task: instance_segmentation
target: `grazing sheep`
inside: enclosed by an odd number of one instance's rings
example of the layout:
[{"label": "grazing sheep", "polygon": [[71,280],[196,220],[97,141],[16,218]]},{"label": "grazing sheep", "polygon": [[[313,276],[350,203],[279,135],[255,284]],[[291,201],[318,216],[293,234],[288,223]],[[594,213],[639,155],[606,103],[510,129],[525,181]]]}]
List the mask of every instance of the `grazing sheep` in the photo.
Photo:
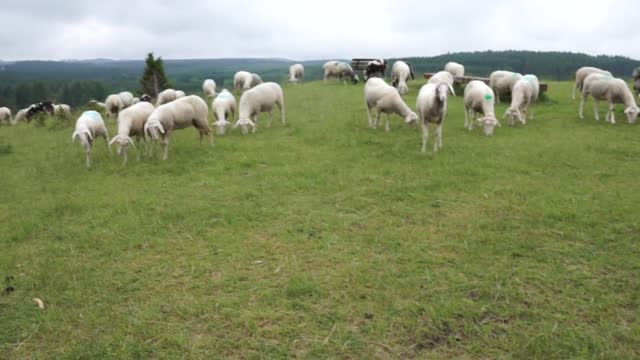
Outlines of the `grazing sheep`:
[{"label": "grazing sheep", "polygon": [[176,100],[177,96],[177,91],[173,89],[166,89],[164,90],[158,94],[158,97],[156,101],[156,107],[173,101]]},{"label": "grazing sheep", "polygon": [[53,114],[54,110],[54,106],[52,102],[47,100],[48,101],[43,101],[29,106],[26,113],[26,118],[27,122],[30,122],[32,118],[38,114],[45,112],[49,115]]},{"label": "grazing sheep", "polygon": [[337,78],[341,80],[346,80],[348,77],[354,85],[359,81],[359,77],[355,73],[349,64],[342,62],[334,61],[330,61],[323,64],[324,74],[323,79],[326,83],[326,81],[331,78]]},{"label": "grazing sheep", "polygon": [[217,96],[216,88],[216,84],[214,80],[210,79],[207,79],[203,82],[202,87],[203,91],[205,95],[205,97],[209,97],[213,98]]},{"label": "grazing sheep", "polygon": [[186,96],[185,92],[180,90],[176,90],[176,99],[178,99]]},{"label": "grazing sheep", "polygon": [[208,108],[206,102],[199,97],[194,95],[190,95],[175,100],[169,103],[158,106],[148,118],[144,126],[145,134],[149,135],[154,142],[160,140],[163,148],[162,160],[168,159],[168,148],[170,141],[171,135],[173,131],[193,126],[199,131],[201,144],[203,139],[204,135],[208,135],[210,145],[213,145],[213,134],[208,124]]},{"label": "grazing sheep", "polygon": [[368,63],[365,70],[364,77],[365,81],[372,77],[377,77],[384,78],[386,73],[387,63],[386,59],[376,59],[369,62]]},{"label": "grazing sheep", "polygon": [[12,114],[10,109],[6,107],[0,107],[0,124],[8,124],[13,123],[13,121]]},{"label": "grazing sheep", "polygon": [[69,105],[65,104],[61,104],[57,105],[54,105],[54,109],[53,114],[58,115],[70,116],[71,114],[71,109]]},{"label": "grazing sheep", "polygon": [[522,79],[521,79],[516,82],[511,91],[511,105],[506,111],[504,117],[508,119],[508,124],[511,126],[515,125],[516,120],[520,121],[523,125],[526,124],[526,118],[529,105],[533,102],[534,90],[532,82]]},{"label": "grazing sheep", "polygon": [[152,97],[149,95],[145,93],[146,94],[144,94],[140,97],[140,101],[148,102],[151,103],[152,101]]},{"label": "grazing sheep", "polygon": [[453,86],[454,82],[454,79],[450,72],[445,71],[441,71],[436,73],[427,81],[427,83],[432,84],[437,84],[441,82],[444,82],[452,86]]},{"label": "grazing sheep", "polygon": [[239,118],[233,128],[240,126],[244,135],[248,132],[248,127],[251,126],[254,133],[257,127],[257,115],[262,112],[267,112],[269,115],[268,127],[270,127],[272,122],[272,111],[274,106],[277,105],[281,112],[282,123],[286,124],[285,117],[284,97],[282,89],[278,84],[271,82],[267,82],[259,85],[247,91],[241,96],[239,106]]},{"label": "grazing sheep", "polygon": [[573,89],[572,98],[574,101],[576,98],[576,90],[582,93],[583,85],[585,80],[589,75],[593,74],[597,74],[606,75],[610,77],[614,76],[608,71],[593,67],[582,67],[576,71],[576,76],[575,85]]},{"label": "grazing sheep", "polygon": [[120,111],[124,109],[125,107],[121,97],[117,94],[111,94],[113,95],[109,95],[105,101],[105,104],[108,117],[111,118],[116,117]]},{"label": "grazing sheep", "polygon": [[411,65],[403,61],[396,61],[392,68],[392,85],[397,88],[400,95],[407,94],[408,90],[407,82],[409,78],[415,79],[415,77],[412,70]]},{"label": "grazing sheep", "polygon": [[118,94],[122,100],[124,107],[123,109],[128,107],[132,105],[133,103],[134,98],[133,94],[127,91],[123,91],[125,92],[121,92]]},{"label": "grazing sheep", "polygon": [[246,71],[239,71],[235,73],[234,78],[234,89],[238,90],[243,91],[247,90],[251,88],[252,81],[253,79],[252,74]]},{"label": "grazing sheep", "polygon": [[[129,144],[135,147],[134,143],[131,137],[135,136],[139,145],[143,139],[146,142],[144,126],[148,118],[155,109],[155,108],[151,103],[145,102],[140,102],[125,109],[118,114],[118,134],[110,141],[110,145],[117,141],[118,146],[117,153],[123,156],[123,166],[127,163],[128,157],[127,153]],[[138,152],[138,161],[140,158],[140,152]]]},{"label": "grazing sheep", "polygon": [[417,115],[422,127],[422,153],[426,152],[426,148],[429,134],[428,124],[433,122],[436,126],[436,136],[433,151],[436,152],[442,148],[442,124],[446,116],[447,108],[447,97],[449,90],[455,97],[455,93],[452,85],[445,82],[437,84],[426,84],[421,87],[417,98],[416,105]]},{"label": "grazing sheep", "polygon": [[451,75],[455,78],[453,79],[460,77],[464,77],[465,71],[465,69],[463,65],[454,62],[450,62],[445,65],[444,71],[451,73]]},{"label": "grazing sheep", "polygon": [[136,97],[134,97],[132,101],[132,105],[134,105],[140,102],[141,101],[140,98]]},{"label": "grazing sheep", "polygon": [[518,80],[523,79],[521,74],[509,71],[493,71],[490,76],[490,83],[489,85],[496,95],[496,99],[497,103],[500,103],[500,95],[506,95],[511,94],[512,90],[514,86]]},{"label": "grazing sheep", "polygon": [[27,120],[26,119],[26,115],[28,111],[28,108],[24,108],[26,109],[22,109],[17,112],[12,122],[11,123],[12,125],[16,125],[18,122]]},{"label": "grazing sheep", "polygon": [[[403,117],[407,124],[411,124],[418,120],[418,116],[410,109],[402,99],[397,89],[387,84],[383,79],[377,78],[370,78],[366,83],[364,89],[365,104],[367,108],[368,118],[370,127],[376,129],[381,113],[386,113],[386,131],[390,131],[389,124],[389,114],[395,113]],[[371,108],[377,112],[375,120],[371,118]]]},{"label": "grazing sheep", "polygon": [[620,103],[624,104],[625,108],[624,112],[627,117],[629,123],[635,123],[640,110],[636,104],[634,97],[624,80],[601,74],[593,73],[585,78],[582,88],[582,98],[580,106],[579,115],[580,119],[584,119],[583,110],[585,100],[590,94],[594,100],[594,115],[596,120],[599,120],[598,103],[601,100],[607,100],[609,104],[609,108],[606,117],[606,121],[615,124],[614,108],[616,103]]},{"label": "grazing sheep", "polygon": [[304,74],[304,68],[302,64],[295,64],[290,67],[289,72],[289,79],[288,81],[293,83],[297,83],[302,81]]},{"label": "grazing sheep", "polygon": [[213,125],[216,127],[218,135],[224,135],[226,131],[227,126],[231,124],[227,119],[233,120],[235,118],[236,110],[237,106],[236,101],[233,95],[224,88],[215,98],[212,102],[212,110],[217,120]]},{"label": "grazing sheep", "polygon": [[[473,124],[478,114],[482,114],[484,116],[476,120],[483,126],[484,134],[487,136],[493,136],[494,126],[501,126],[499,122],[495,117],[494,106],[495,97],[493,92],[489,86],[481,81],[475,80],[468,83],[465,88],[464,95],[465,119],[465,126],[469,131],[473,130]],[[469,117],[473,111],[473,117],[469,121]]]},{"label": "grazing sheep", "polygon": [[106,104],[95,100],[92,100],[87,103],[87,105],[88,107],[93,108],[98,110],[102,110],[106,111],[107,109]]},{"label": "grazing sheep", "polygon": [[95,111],[85,111],[76,121],[75,129],[72,135],[72,142],[77,138],[80,142],[84,149],[86,158],[85,162],[88,169],[91,165],[90,152],[96,137],[100,136],[104,138],[108,148],[109,152],[112,152],[108,140],[108,131],[100,114]]}]

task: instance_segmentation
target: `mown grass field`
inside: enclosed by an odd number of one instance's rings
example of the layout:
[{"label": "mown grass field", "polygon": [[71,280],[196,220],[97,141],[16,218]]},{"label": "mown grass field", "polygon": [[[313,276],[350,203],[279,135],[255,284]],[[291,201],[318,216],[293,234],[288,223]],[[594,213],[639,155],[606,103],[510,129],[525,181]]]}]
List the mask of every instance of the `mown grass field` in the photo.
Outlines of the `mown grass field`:
[{"label": "mown grass field", "polygon": [[[285,87],[288,123],[284,127],[276,114],[272,128],[265,128],[264,115],[257,134],[216,137],[215,147],[199,146],[195,129],[176,133],[167,160],[145,159],[138,163],[133,152],[127,167],[98,140],[91,170],[86,170],[80,145],[71,143],[72,127],[23,125],[0,128],[0,276],[13,275],[14,293],[0,295],[0,358],[80,358],[84,359],[209,358],[270,359],[276,358],[487,359],[630,359],[640,357],[640,224],[639,220],[640,126],[627,124],[620,108],[616,126],[594,121],[588,104],[584,122],[577,119],[578,102],[570,101],[571,83],[550,83],[549,100],[536,108],[536,119],[523,126],[497,128],[493,138],[463,129],[462,96],[450,99],[441,153],[420,154],[420,133],[393,116],[391,132],[368,129],[361,85],[323,84],[319,82]],[[406,101],[413,109],[419,84],[416,80]],[[47,309],[39,311],[33,297],[43,298]],[[115,123],[109,123],[110,134],[115,135]],[[507,105],[497,106],[500,117]]]}]

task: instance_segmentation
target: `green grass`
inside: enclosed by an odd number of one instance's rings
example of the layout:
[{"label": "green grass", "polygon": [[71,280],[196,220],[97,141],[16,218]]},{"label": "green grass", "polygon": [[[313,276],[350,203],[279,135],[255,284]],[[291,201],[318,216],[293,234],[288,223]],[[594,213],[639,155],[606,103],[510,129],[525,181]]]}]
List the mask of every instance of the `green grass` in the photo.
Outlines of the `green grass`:
[{"label": "green grass", "polygon": [[[638,219],[640,127],[627,124],[620,108],[616,126],[594,121],[588,104],[585,121],[577,120],[578,103],[570,100],[571,83],[551,83],[547,102],[535,108],[536,119],[523,126],[498,128],[492,138],[463,129],[462,98],[451,98],[443,135],[443,152],[420,154],[420,134],[393,115],[391,132],[368,129],[361,86],[314,83],[285,87],[288,125],[282,126],[277,115],[269,129],[263,115],[257,134],[216,137],[215,147],[199,146],[195,129],[176,132],[167,161],[148,159],[137,162],[134,154],[125,168],[115,154],[110,157],[102,140],[96,142],[92,169],[86,170],[80,145],[71,143],[72,123],[0,127],[0,185],[0,276],[13,275],[14,293],[0,296],[0,358],[310,358],[404,358],[630,359],[640,357],[639,305],[640,301],[640,223]],[[413,108],[419,84],[415,81],[406,100]],[[42,298],[48,307],[41,312],[32,299]],[[496,110],[501,117],[507,105],[501,103]]]}]

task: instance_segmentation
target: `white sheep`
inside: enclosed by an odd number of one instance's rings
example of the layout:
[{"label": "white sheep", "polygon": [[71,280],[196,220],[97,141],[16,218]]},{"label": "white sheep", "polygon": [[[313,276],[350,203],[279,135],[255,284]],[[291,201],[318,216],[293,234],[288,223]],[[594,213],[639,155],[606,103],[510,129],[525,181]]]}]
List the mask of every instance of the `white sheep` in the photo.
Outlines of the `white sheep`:
[{"label": "white sheep", "polygon": [[18,122],[26,120],[26,116],[28,111],[28,108],[26,108],[18,111],[15,116],[11,122],[12,125],[16,125]]},{"label": "white sheep", "polygon": [[458,63],[452,62],[450,62],[445,65],[444,71],[450,72],[454,79],[460,77],[464,77],[465,71],[465,70],[464,66]]},{"label": "white sheep", "polygon": [[239,71],[235,73],[234,78],[234,89],[243,91],[251,88],[252,76],[252,74],[246,71]]},{"label": "white sheep", "polygon": [[217,94],[216,89],[216,84],[214,80],[210,79],[206,79],[201,86],[206,98],[207,97],[215,98]]},{"label": "white sheep", "polygon": [[[387,84],[383,79],[373,77],[368,79],[364,87],[364,96],[367,109],[369,124],[372,128],[376,129],[381,113],[386,113],[386,131],[390,131],[389,124],[389,114],[395,113],[403,117],[405,122],[409,124],[413,123],[418,120],[418,116],[406,104],[402,99],[397,89]],[[371,113],[372,109],[376,111],[376,118],[372,120]]]},{"label": "white sheep", "polygon": [[121,97],[117,94],[111,94],[113,95],[109,95],[105,101],[105,105],[108,117],[112,118],[116,116],[119,112],[125,108],[124,104]]},{"label": "white sheep", "polygon": [[175,95],[176,93],[176,99],[178,99],[186,96],[186,93],[185,92],[180,90],[176,90]]},{"label": "white sheep", "polygon": [[[155,108],[151,103],[145,102],[140,102],[125,109],[118,114],[118,132],[109,143],[112,144],[117,142],[118,146],[117,153],[123,156],[123,165],[127,163],[128,157],[127,153],[129,145],[135,146],[131,137],[135,136],[139,145],[142,140],[146,142],[144,126],[148,118],[155,109]],[[140,159],[140,152],[138,152],[138,159]]]},{"label": "white sheep", "polygon": [[442,148],[442,124],[446,116],[447,110],[447,96],[450,91],[455,97],[455,92],[451,84],[444,82],[438,84],[428,83],[422,86],[417,97],[416,106],[417,113],[422,129],[422,153],[426,152],[426,148],[429,134],[428,124],[433,122],[436,126],[436,136],[433,151],[436,152]]},{"label": "white sheep", "polygon": [[241,96],[239,104],[239,118],[233,128],[240,126],[244,135],[248,132],[248,127],[252,126],[252,132],[255,132],[257,127],[257,115],[262,112],[267,112],[269,115],[268,127],[270,127],[272,122],[272,109],[277,105],[281,112],[281,119],[283,124],[286,124],[285,117],[284,97],[282,89],[278,84],[272,82],[268,82],[259,85],[247,91]]},{"label": "white sheep", "polygon": [[516,82],[511,91],[511,102],[510,106],[506,111],[504,117],[508,119],[508,124],[512,126],[515,125],[516,120],[520,121],[523,125],[526,124],[526,118],[529,106],[534,100],[534,88],[532,82],[522,79],[521,79]]},{"label": "white sheep", "polygon": [[65,104],[57,104],[59,105],[54,105],[54,113],[55,115],[59,115],[70,116],[71,114],[71,109],[69,105]]},{"label": "white sheep", "polygon": [[397,88],[400,95],[405,95],[408,91],[407,81],[410,79],[409,78],[413,79],[415,78],[412,70],[409,64],[403,61],[396,61],[393,66],[391,71],[392,75],[392,82],[393,86]]},{"label": "white sheep", "polygon": [[132,101],[132,105],[134,105],[140,102],[141,101],[139,97],[134,97]]},{"label": "white sheep", "polygon": [[582,88],[582,98],[580,106],[579,115],[580,119],[584,119],[583,110],[585,100],[590,94],[594,100],[594,115],[596,120],[599,120],[598,103],[601,100],[607,100],[609,104],[609,108],[605,119],[612,124],[615,124],[614,108],[616,103],[620,103],[624,104],[625,108],[624,112],[627,117],[629,123],[635,123],[640,110],[636,104],[634,97],[627,84],[624,80],[601,74],[593,73],[585,78]]},{"label": "white sheep", "polygon": [[97,108],[98,110],[102,110],[107,111],[107,108],[105,103],[96,101],[97,100],[92,100],[86,105],[90,107]]},{"label": "white sheep", "polygon": [[110,145],[108,139],[108,131],[100,114],[95,111],[84,111],[76,122],[75,129],[72,135],[72,142],[77,138],[80,142],[84,149],[86,158],[85,162],[87,167],[91,167],[90,153],[95,139],[100,136],[104,138],[108,148],[109,152],[111,152]]},{"label": "white sheep", "polygon": [[164,90],[158,94],[158,97],[156,101],[156,107],[173,101],[177,99],[177,94],[176,90],[172,89],[166,89]]},{"label": "white sheep", "polygon": [[454,79],[450,72],[444,71],[440,71],[431,76],[427,82],[429,84],[437,84],[443,82],[444,82],[452,86],[453,86],[454,82]]},{"label": "white sheep", "polygon": [[149,135],[154,142],[160,140],[163,148],[162,160],[168,159],[168,148],[173,131],[193,126],[199,131],[201,144],[203,139],[204,135],[208,135],[210,145],[213,145],[213,134],[208,123],[208,108],[206,102],[198,96],[190,95],[175,100],[169,103],[158,106],[148,118],[144,126],[145,134]]},{"label": "white sheep", "polygon": [[229,119],[233,120],[235,118],[236,110],[237,106],[235,98],[230,92],[225,89],[223,89],[215,98],[212,102],[212,110],[217,120],[213,125],[216,127],[218,135],[224,135],[226,131],[227,126],[231,124],[228,120]]},{"label": "white sheep", "polygon": [[123,109],[128,107],[132,105],[133,103],[134,98],[133,94],[127,91],[123,91],[125,92],[121,92],[118,94],[122,100],[124,107]]},{"label": "white sheep", "polygon": [[576,98],[576,91],[582,92],[584,82],[587,77],[592,74],[599,74],[608,76],[613,78],[613,75],[608,71],[593,67],[582,67],[576,71],[576,76],[575,85],[573,89],[572,98],[574,101]]},{"label": "white sheep", "polygon": [[289,67],[289,79],[288,81],[293,83],[297,83],[302,81],[304,74],[304,68],[302,64],[295,64]]},{"label": "white sheep", "polygon": [[506,95],[511,94],[512,90],[514,86],[518,80],[522,79],[522,75],[518,73],[509,71],[495,71],[490,74],[490,81],[489,85],[494,92],[496,96],[497,103],[500,103],[500,95]]},{"label": "white sheep", "polygon": [[329,78],[337,78],[344,81],[349,78],[354,85],[360,80],[358,76],[353,70],[349,64],[343,62],[335,61],[328,61],[323,65],[324,73],[323,79],[325,83]]},{"label": "white sheep", "polygon": [[13,121],[12,114],[10,109],[6,107],[0,107],[0,124],[8,124],[13,123]]},{"label": "white sheep", "polygon": [[257,74],[255,73],[251,73],[252,79],[250,86],[252,88],[258,85],[263,83],[263,81],[261,77]]},{"label": "white sheep", "polygon": [[[496,125],[500,127],[501,126],[498,120],[496,119],[494,110],[495,98],[494,94],[490,87],[482,81],[475,80],[468,83],[465,88],[464,93],[465,121],[465,126],[469,131],[473,130],[473,125],[478,113],[479,114],[483,114],[482,118],[477,119],[478,122],[483,126],[484,134],[488,136],[493,135],[494,128]],[[473,115],[471,121],[469,118],[473,111]]]}]

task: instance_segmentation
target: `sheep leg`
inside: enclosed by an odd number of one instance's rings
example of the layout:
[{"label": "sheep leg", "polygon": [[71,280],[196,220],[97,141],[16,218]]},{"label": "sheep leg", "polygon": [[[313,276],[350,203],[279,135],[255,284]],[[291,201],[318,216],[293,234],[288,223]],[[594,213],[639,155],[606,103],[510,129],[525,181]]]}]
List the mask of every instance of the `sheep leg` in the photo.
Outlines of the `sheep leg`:
[{"label": "sheep leg", "polygon": [[272,110],[271,110],[268,112],[269,118],[267,127],[270,128],[272,124],[272,120],[273,116],[272,114]]},{"label": "sheep leg", "polygon": [[442,142],[442,120],[436,127],[436,137],[434,145],[434,152],[436,152],[443,147]]},{"label": "sheep leg", "polygon": [[90,148],[89,148],[85,150],[85,164],[87,168],[90,168],[91,166],[90,152]]},{"label": "sheep leg", "polygon": [[421,120],[422,132],[422,147],[421,151],[422,153],[426,153],[426,148],[429,134],[428,125],[425,120]]},{"label": "sheep leg", "polygon": [[371,115],[370,111],[371,111],[369,104],[365,101],[366,109],[367,107],[368,122],[370,127],[373,128],[374,128],[372,121]]},{"label": "sheep leg", "polygon": [[104,139],[107,145],[108,151],[110,155],[112,154],[111,145],[109,141],[109,138],[108,131],[105,126],[102,136]]},{"label": "sheep leg", "polygon": [[385,129],[388,133],[390,131],[389,122],[389,115],[388,113],[384,114],[386,115],[386,124]]},{"label": "sheep leg", "polygon": [[374,119],[373,129],[376,129],[381,115],[381,111],[377,110],[376,110],[377,112],[375,120]]},{"label": "sheep leg", "polygon": [[281,120],[283,125],[286,124],[285,115],[285,109],[283,100],[280,100],[276,103],[281,112]]},{"label": "sheep leg", "polygon": [[257,114],[252,117],[253,124],[252,125],[252,133],[255,133],[257,129]]},{"label": "sheep leg", "polygon": [[598,99],[597,101],[594,97],[594,101],[593,105],[595,120],[598,121],[599,121],[598,103]]},{"label": "sheep leg", "polygon": [[581,103],[580,102],[579,113],[579,117],[582,121],[584,119],[584,115],[583,111],[585,102],[585,94],[582,94]]},{"label": "sheep leg", "polygon": [[170,140],[170,133],[168,133],[161,139],[162,151],[163,151],[162,160],[166,160],[168,157],[168,148]]},{"label": "sheep leg", "polygon": [[614,103],[610,103],[609,106],[609,121],[611,124],[615,124],[615,117],[614,113],[615,105]]},{"label": "sheep leg", "polygon": [[465,121],[464,125],[465,129],[468,129],[468,116],[469,111],[466,107],[465,109]]}]

